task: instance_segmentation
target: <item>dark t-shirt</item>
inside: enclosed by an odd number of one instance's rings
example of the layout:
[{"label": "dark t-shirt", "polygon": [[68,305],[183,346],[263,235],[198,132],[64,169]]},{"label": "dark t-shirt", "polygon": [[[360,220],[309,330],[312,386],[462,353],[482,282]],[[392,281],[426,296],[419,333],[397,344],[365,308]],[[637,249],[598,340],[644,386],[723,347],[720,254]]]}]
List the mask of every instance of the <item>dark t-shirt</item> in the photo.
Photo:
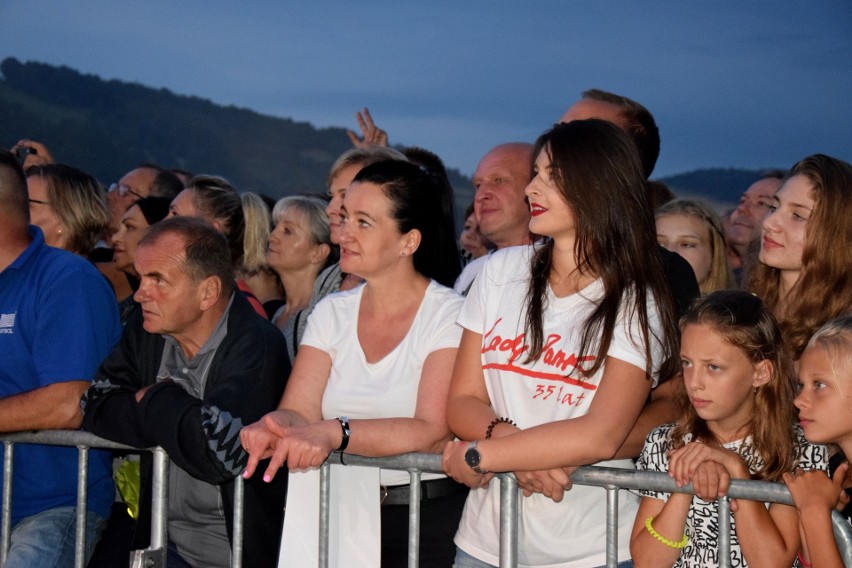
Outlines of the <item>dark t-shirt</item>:
[{"label": "dark t-shirt", "polygon": [[660,246],[659,248],[662,260],[665,275],[675,299],[679,317],[683,316],[689,308],[691,304],[700,294],[698,284],[692,267],[683,257]]}]

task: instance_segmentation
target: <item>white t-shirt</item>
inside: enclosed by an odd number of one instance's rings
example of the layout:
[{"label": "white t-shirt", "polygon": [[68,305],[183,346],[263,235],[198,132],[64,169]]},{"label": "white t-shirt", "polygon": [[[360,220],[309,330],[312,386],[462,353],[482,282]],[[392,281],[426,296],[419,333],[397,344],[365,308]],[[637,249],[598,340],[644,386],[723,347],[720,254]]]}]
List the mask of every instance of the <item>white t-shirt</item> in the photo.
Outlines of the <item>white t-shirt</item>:
[{"label": "white t-shirt", "polygon": [[456,292],[460,294],[465,295],[482,269],[490,254],[490,253],[472,260],[465,266],[455,282],[453,287]]},{"label": "white t-shirt", "polygon": [[[689,540],[673,568],[687,568],[719,565],[718,554],[718,501],[707,502],[694,495],[686,523],[686,534]],[[672,433],[674,428],[674,424],[666,424],[653,430],[646,439],[644,447],[637,464],[637,469],[660,472],[668,472],[668,453],[673,447]],[[828,466],[827,450],[825,446],[811,444],[806,441],[800,427],[794,426],[792,433],[796,442],[798,459],[797,466],[807,470],[814,469],[827,470]],[[724,448],[731,450],[741,455],[749,465],[752,474],[765,466],[761,457],[755,453],[750,436],[745,439],[724,444]],[[731,513],[730,518],[731,566],[746,566],[736,532],[735,517]],[[643,496],[667,501],[670,494],[648,490],[638,492]],[[684,442],[689,442],[692,438],[691,433],[683,437]]]},{"label": "white t-shirt", "polygon": [[[357,322],[364,286],[330,295],[317,305],[310,317],[301,344],[317,348],[329,354],[332,360],[332,368],[322,400],[322,415],[324,419],[345,415],[351,419],[372,418],[413,417],[416,407],[417,395],[423,364],[432,352],[446,348],[458,348],[463,329],[455,322],[464,299],[450,289],[431,280],[408,333],[392,352],[376,363],[368,363],[358,340]],[[385,485],[396,485],[409,483],[408,473],[388,470],[381,475]]]},{"label": "white t-shirt", "polygon": [[[536,362],[525,363],[524,326],[531,246],[507,248],[492,254],[469,293],[459,317],[461,326],[483,335],[482,361],[488,395],[497,416],[509,417],[523,429],[550,422],[583,416],[587,412],[603,374],[603,368],[590,377],[581,378],[573,368],[585,320],[602,295],[603,287],[599,279],[577,294],[558,299],[548,290],[544,322],[545,349]],[[575,485],[558,504],[540,494],[520,499],[518,566],[585,568],[606,564],[606,494],[603,488]],[[499,482],[492,482],[488,488],[471,490],[455,542],[465,552],[490,564],[499,564]],[[638,317],[626,318],[623,305],[607,355],[643,369],[647,368]],[[619,561],[629,559],[629,539],[638,504],[638,497],[623,490],[619,495]],[[610,467],[634,468],[632,460],[615,460],[593,464]],[[654,376],[660,367],[661,346],[654,341],[652,352]],[[656,308],[651,308],[649,316],[652,331],[658,334],[660,325]]]},{"label": "white t-shirt", "polygon": [[[358,340],[357,322],[364,286],[329,295],[318,303],[311,314],[300,346],[310,346],[328,353],[333,361],[322,403],[323,419],[344,415],[352,419],[414,417],[423,364],[431,353],[441,349],[458,347],[463,330],[455,322],[463,299],[452,290],[431,280],[408,333],[394,350],[377,363],[368,363]],[[332,566],[379,566],[380,483],[385,486],[408,484],[410,479],[408,472],[370,468],[331,465],[329,559]],[[290,472],[287,505],[279,566],[317,566],[318,543],[319,471]],[[422,474],[422,480],[441,478],[443,474]]]}]

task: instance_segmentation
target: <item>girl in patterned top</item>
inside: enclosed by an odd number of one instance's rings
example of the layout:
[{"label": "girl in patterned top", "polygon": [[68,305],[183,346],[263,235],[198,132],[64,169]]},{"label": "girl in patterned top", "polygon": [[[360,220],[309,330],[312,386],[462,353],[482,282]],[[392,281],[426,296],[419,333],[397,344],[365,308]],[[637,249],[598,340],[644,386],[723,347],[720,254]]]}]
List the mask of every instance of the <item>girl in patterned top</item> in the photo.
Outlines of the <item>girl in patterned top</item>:
[{"label": "girl in patterned top", "polygon": [[[799,428],[793,428],[793,367],[774,317],[759,298],[741,291],[718,291],[698,300],[681,321],[681,356],[683,380],[678,397],[683,414],[677,423],[661,426],[650,433],[636,468],[668,472],[680,487],[692,483],[696,494],[644,491],[631,537],[631,552],[637,565],[686,567],[718,565],[718,530],[716,498],[725,494],[731,479],[779,480],[797,465],[804,468],[825,467],[825,447],[808,446]],[[790,506],[737,499],[731,503],[731,546],[732,566],[791,566],[800,547],[796,509]]]}]

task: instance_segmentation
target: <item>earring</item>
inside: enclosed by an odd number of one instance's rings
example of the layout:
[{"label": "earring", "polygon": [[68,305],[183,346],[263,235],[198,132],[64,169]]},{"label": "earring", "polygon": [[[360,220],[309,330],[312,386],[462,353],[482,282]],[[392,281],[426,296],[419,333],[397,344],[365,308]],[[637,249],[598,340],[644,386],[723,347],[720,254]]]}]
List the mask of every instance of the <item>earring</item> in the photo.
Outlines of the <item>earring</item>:
[{"label": "earring", "polygon": [[403,251],[400,252],[400,257],[404,257],[408,255]]}]

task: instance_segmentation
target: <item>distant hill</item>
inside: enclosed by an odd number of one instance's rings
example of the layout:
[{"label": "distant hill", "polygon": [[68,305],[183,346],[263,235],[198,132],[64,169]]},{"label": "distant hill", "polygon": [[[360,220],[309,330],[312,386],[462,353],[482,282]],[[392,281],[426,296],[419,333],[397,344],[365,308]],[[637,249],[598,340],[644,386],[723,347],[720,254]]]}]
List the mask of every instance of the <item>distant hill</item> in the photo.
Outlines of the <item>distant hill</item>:
[{"label": "distant hill", "polygon": [[754,170],[714,168],[710,169],[702,169],[657,179],[667,185],[677,197],[690,197],[704,199],[717,207],[721,211],[733,206],[738,202],[741,195],[751,184],[760,179],[762,170]]},{"label": "distant hill", "polygon": [[[72,69],[7,58],[0,65],[0,146],[10,147],[21,137],[45,142],[59,161],[80,167],[109,185],[138,163],[151,162],[167,167],[177,167],[197,173],[214,173],[226,177],[240,190],[261,192],[276,197],[303,192],[324,192],[327,173],[334,160],[352,146],[343,128],[316,128],[306,122],[263,115],[248,109],[217,105],[203,98],[176,95],[170,91],[82,74]],[[462,208],[472,199],[471,181],[454,169],[448,172]]]},{"label": "distant hill", "polygon": [[[72,69],[33,62],[22,63],[10,56],[0,64],[0,146],[10,147],[21,137],[45,142],[58,160],[88,171],[108,185],[134,166],[145,161],[200,173],[213,173],[224,176],[242,190],[268,194],[276,198],[299,192],[324,192],[326,175],[335,158],[351,146],[343,128],[316,128],[309,123],[264,115],[248,109],[217,105],[203,98],[177,95],[166,89],[157,89],[80,73]],[[721,208],[736,203],[743,190],[759,177],[756,171],[725,169],[707,169],[661,178],[678,196],[703,196]],[[471,181],[456,170],[448,171],[456,196],[459,218],[474,196]]]}]

